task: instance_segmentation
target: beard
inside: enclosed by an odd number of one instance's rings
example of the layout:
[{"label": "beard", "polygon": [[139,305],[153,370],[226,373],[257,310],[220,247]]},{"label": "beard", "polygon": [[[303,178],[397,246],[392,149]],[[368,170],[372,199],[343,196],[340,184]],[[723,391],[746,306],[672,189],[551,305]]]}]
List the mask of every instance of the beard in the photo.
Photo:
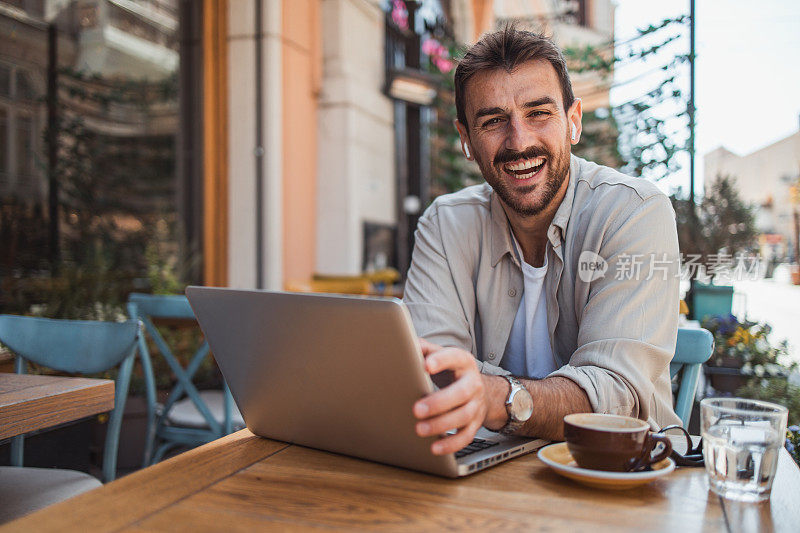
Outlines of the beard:
[{"label": "beard", "polygon": [[[545,147],[539,147],[531,146],[522,151],[502,150],[496,154],[491,164],[487,165],[484,161],[476,156],[476,161],[484,178],[498,195],[505,205],[522,217],[529,217],[537,215],[550,205],[568,176],[570,163],[570,153],[568,142],[561,151],[555,153]],[[520,159],[532,159],[538,157],[546,157],[546,166],[544,180],[525,187],[512,187],[513,177],[503,170],[503,164]]]}]

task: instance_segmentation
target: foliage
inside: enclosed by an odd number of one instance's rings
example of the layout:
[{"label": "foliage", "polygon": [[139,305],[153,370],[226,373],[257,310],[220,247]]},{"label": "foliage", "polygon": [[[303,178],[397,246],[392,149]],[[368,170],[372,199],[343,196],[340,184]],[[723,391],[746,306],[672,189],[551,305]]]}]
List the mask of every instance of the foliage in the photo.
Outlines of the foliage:
[{"label": "foliage", "polygon": [[617,140],[619,135],[616,118],[607,109],[601,108],[594,111],[583,113],[581,141],[572,147],[572,153],[583,158],[596,163],[614,168],[620,168],[625,165],[625,160],[620,152]]},{"label": "foliage", "polygon": [[627,173],[636,176],[647,175],[657,180],[680,168],[677,156],[688,149],[682,140],[677,140],[679,131],[671,131],[678,121],[688,121],[688,103],[679,84],[678,69],[691,58],[685,54],[674,54],[669,62],[630,79],[620,82],[612,81],[614,70],[626,65],[649,61],[660,51],[678,39],[683,26],[689,21],[689,16],[681,15],[638,30],[636,37],[624,42],[614,41],[600,45],[569,46],[563,49],[572,76],[590,73],[598,79],[596,93],[607,91],[614,85],[620,85],[646,78],[652,82],[651,88],[635,98],[602,111],[601,120],[607,122],[609,132],[620,132],[618,138],[611,134],[599,139],[586,139],[584,133],[581,143],[574,148],[579,155],[583,145],[611,156],[608,160],[600,159],[601,163],[618,168]]},{"label": "foliage", "polygon": [[736,396],[771,402],[784,406],[788,409],[788,426],[785,446],[796,463],[800,466],[800,429],[798,425],[800,421],[800,387],[793,384],[786,378],[778,378],[776,379],[767,379],[753,380],[743,387],[736,391]]},{"label": "foliage", "polygon": [[2,266],[3,288],[0,304],[4,312],[63,318],[114,320],[122,317],[128,292],[150,288],[158,292],[181,292],[187,267],[177,259],[186,256],[179,245],[180,235],[175,208],[175,136],[167,130],[163,133],[152,133],[151,123],[177,114],[177,79],[175,75],[158,82],[119,79],[111,80],[63,68],[59,73],[59,111],[55,134],[60,217],[59,260],[54,266],[46,261],[49,242],[46,224],[41,223],[44,206],[16,206],[4,201],[0,226],[3,241],[13,246],[3,248]]},{"label": "foliage", "polygon": [[788,410],[789,429],[787,433],[786,447],[796,462],[800,465],[800,431],[797,426],[800,422],[800,387],[794,382],[797,376],[798,364],[788,359],[787,345],[786,340],[774,346],[769,340],[771,328],[768,324],[748,321],[740,321],[733,315],[711,317],[703,322],[703,327],[712,332],[715,340],[715,349],[709,364],[719,366],[725,365],[731,361],[738,361],[741,366],[741,373],[748,378],[745,385],[736,390],[736,396],[776,403],[785,406]]},{"label": "foliage", "polygon": [[[729,176],[718,176],[707,189],[700,205],[695,207],[688,199],[682,199],[675,195],[670,198],[675,211],[680,250],[683,254],[698,255],[701,263],[709,266],[722,251],[731,258],[757,249],[757,233],[753,206],[747,204],[740,196],[735,183],[735,179]],[[707,267],[707,272],[714,278],[715,272]]]},{"label": "foliage", "polygon": [[738,397],[760,400],[776,403],[785,406],[789,411],[789,424],[800,424],[800,387],[793,384],[786,378],[776,378],[774,379],[760,379],[752,380],[746,385],[736,391]]},{"label": "foliage", "polygon": [[461,149],[460,139],[453,122],[456,117],[452,58],[458,53],[458,47],[452,37],[443,32],[439,32],[433,37],[427,37],[423,44],[423,49],[428,59],[425,66],[427,71],[438,81],[438,89],[432,112],[433,118],[430,122],[431,166],[430,198],[434,198],[440,195],[457,191],[467,186],[481,183],[483,179],[477,165],[465,159]]},{"label": "foliage", "polygon": [[786,376],[798,366],[795,362],[788,363],[788,352],[786,340],[774,346],[769,339],[771,328],[768,324],[736,319],[738,318],[731,314],[726,316],[715,316],[705,320],[702,325],[714,335],[715,343],[714,352],[709,363],[714,366],[722,366],[731,360],[737,361],[741,366],[741,373],[757,378],[773,376]]},{"label": "foliage", "polygon": [[[45,205],[26,202],[13,198],[3,197],[0,206],[0,269],[0,278],[13,277],[21,277],[25,274],[40,272],[47,268],[48,226],[42,222],[46,217],[46,210]],[[5,309],[7,299],[3,289],[0,293],[0,308]]]},{"label": "foliage", "polygon": [[[669,64],[659,67],[666,74],[652,89],[636,98],[609,109],[601,108],[584,113],[582,140],[572,151],[577,155],[637,176],[647,173],[656,177],[662,177],[679,168],[677,155],[687,149],[682,142],[675,141],[675,133],[668,131],[666,122],[687,117],[686,103],[678,83],[677,68],[690,58],[686,55],[676,55]],[[481,176],[476,166],[464,160],[458,136],[452,123],[456,115],[453,94],[453,75],[442,67],[442,56],[433,53],[429,58],[428,70],[440,79],[440,91],[435,106],[435,117],[431,130],[431,196],[454,191],[481,181]],[[597,77],[597,92],[606,92],[611,88],[614,69],[624,64],[647,60],[661,49],[679,38],[677,34],[663,35],[688,22],[688,16],[678,16],[638,30],[638,36],[626,43],[611,43],[574,47],[568,46],[563,49],[572,76],[590,73]],[[434,36],[447,47],[447,60],[459,54],[459,48],[451,37],[440,33]],[[638,38],[654,38],[659,42],[634,47]],[[664,114],[663,107],[665,102],[681,110]],[[628,45],[627,52],[623,53],[622,44]]]},{"label": "foliage", "polygon": [[786,448],[796,463],[800,466],[800,427],[797,425],[790,425],[787,429]]}]

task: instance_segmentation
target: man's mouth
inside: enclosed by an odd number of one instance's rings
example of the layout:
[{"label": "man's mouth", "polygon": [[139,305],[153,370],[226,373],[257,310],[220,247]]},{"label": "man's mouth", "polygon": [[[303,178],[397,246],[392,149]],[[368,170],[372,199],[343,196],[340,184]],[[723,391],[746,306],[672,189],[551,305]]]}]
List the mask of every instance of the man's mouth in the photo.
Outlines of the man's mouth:
[{"label": "man's mouth", "polygon": [[537,157],[535,158],[517,160],[506,164],[502,166],[503,170],[509,174],[513,175],[517,180],[523,180],[531,178],[541,170],[546,162],[546,157]]}]

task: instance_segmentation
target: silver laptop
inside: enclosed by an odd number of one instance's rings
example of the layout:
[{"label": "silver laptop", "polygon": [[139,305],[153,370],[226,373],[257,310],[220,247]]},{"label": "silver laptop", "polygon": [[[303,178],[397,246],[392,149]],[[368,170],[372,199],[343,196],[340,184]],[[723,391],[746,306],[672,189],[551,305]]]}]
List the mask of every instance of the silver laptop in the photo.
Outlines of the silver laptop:
[{"label": "silver laptop", "polygon": [[434,391],[434,385],[423,366],[423,359],[408,311],[399,299],[241,290],[192,286],[185,289],[188,299],[247,426],[255,435],[449,477],[463,476],[540,448],[547,441],[503,436],[481,428],[476,441],[456,454],[436,457],[429,449],[435,437],[423,438],[416,435],[412,406],[417,400]]}]

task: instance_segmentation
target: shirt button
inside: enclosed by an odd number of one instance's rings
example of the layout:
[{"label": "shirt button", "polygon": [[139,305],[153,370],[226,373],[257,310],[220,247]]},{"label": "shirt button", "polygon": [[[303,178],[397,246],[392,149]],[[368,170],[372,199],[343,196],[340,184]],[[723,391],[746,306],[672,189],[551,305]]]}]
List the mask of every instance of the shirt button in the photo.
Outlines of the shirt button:
[{"label": "shirt button", "polygon": [[515,297],[517,293],[517,290],[514,288],[510,288],[508,291],[508,295],[511,297]]},{"label": "shirt button", "polygon": [[494,360],[496,356],[494,352],[490,352],[488,355],[488,358],[492,360]]}]

